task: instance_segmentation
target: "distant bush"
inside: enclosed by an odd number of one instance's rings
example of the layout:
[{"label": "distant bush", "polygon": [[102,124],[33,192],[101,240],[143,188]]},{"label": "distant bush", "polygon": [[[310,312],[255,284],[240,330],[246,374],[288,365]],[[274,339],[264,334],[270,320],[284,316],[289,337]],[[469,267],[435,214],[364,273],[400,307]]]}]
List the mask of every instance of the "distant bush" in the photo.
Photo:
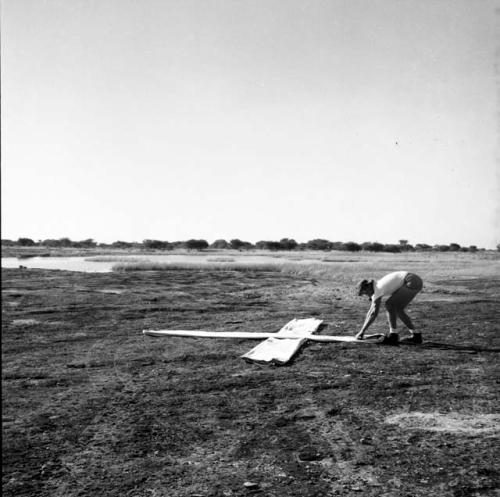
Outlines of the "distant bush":
[{"label": "distant bush", "polygon": [[169,242],[165,241],[147,239],[143,241],[143,246],[148,249],[161,249],[165,250],[170,248],[170,246]]},{"label": "distant bush", "polygon": [[266,250],[277,251],[282,249],[283,248],[280,242],[276,241],[258,241],[255,245],[256,248],[260,250]]},{"label": "distant bush", "polygon": [[27,238],[19,238],[17,241],[17,245],[22,246],[35,246],[36,244],[33,239]]},{"label": "distant bush", "polygon": [[384,251],[384,245],[378,242],[370,242],[363,244],[363,250],[374,252],[380,252]]},{"label": "distant bush", "polygon": [[461,247],[459,244],[455,243],[450,243],[449,246],[449,250],[452,251],[460,251]]},{"label": "distant bush", "polygon": [[435,245],[433,248],[433,250],[442,252],[446,252],[450,250],[450,249],[449,245]]},{"label": "distant bush", "polygon": [[470,245],[468,249],[469,252],[476,252],[478,251],[478,247],[475,245]]},{"label": "distant bush", "polygon": [[383,250],[384,252],[397,253],[401,252],[402,251],[402,247],[400,245],[390,244],[385,244]]},{"label": "distant bush", "polygon": [[280,243],[282,251],[283,250],[293,250],[297,248],[298,243],[293,239],[286,238],[282,238],[279,243]]},{"label": "distant bush", "polygon": [[72,247],[81,248],[92,248],[97,246],[97,243],[92,239],[87,239],[85,240],[73,242],[71,244]]},{"label": "distant bush", "polygon": [[209,247],[209,245],[207,241],[203,239],[190,239],[185,242],[185,248],[192,250],[201,250],[205,249]]},{"label": "distant bush", "polygon": [[40,245],[48,247],[61,248],[92,248],[97,246],[97,242],[92,239],[87,239],[79,241],[73,241],[67,237],[56,239],[47,239],[40,241]]},{"label": "distant bush", "polygon": [[64,237],[59,239],[59,246],[62,247],[71,247],[73,243],[70,238]]},{"label": "distant bush", "polygon": [[253,247],[253,245],[249,242],[243,241],[239,239],[234,239],[230,240],[230,247],[233,249],[239,250],[244,249],[249,249]]},{"label": "distant bush", "polygon": [[360,251],[362,247],[361,246],[360,244],[350,241],[351,242],[343,243],[342,246],[342,250],[351,251]]},{"label": "distant bush", "polygon": [[422,243],[418,243],[420,244],[416,244],[415,249],[418,251],[428,251],[432,250],[432,247],[430,245]]},{"label": "distant bush", "polygon": [[1,245],[4,246],[13,246],[17,245],[17,242],[9,239],[2,239],[1,241]]},{"label": "distant bush", "polygon": [[170,242],[168,245],[168,249],[177,249],[184,248],[185,246],[185,242],[183,241],[173,241],[175,242]]},{"label": "distant bush", "polygon": [[39,243],[43,246],[50,247],[60,247],[60,241],[56,239],[46,239],[44,240],[43,240]]},{"label": "distant bush", "polygon": [[345,250],[344,248],[344,244],[343,242],[335,241],[334,243],[333,241],[331,245],[332,249],[333,250]]},{"label": "distant bush", "polygon": [[130,248],[134,247],[134,243],[122,241],[116,241],[111,244],[111,247],[123,249]]},{"label": "distant bush", "polygon": [[230,245],[226,240],[222,239],[217,239],[219,240],[215,240],[210,246],[210,248],[219,249],[226,249],[230,248]]},{"label": "distant bush", "polygon": [[307,248],[310,250],[324,250],[322,251],[332,250],[333,245],[331,241],[324,239],[314,239],[307,242]]}]

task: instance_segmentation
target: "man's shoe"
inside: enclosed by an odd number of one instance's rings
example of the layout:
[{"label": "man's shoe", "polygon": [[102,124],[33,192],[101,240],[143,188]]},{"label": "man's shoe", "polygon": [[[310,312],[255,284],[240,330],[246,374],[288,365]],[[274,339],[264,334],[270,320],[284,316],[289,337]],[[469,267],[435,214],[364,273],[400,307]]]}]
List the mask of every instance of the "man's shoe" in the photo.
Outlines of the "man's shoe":
[{"label": "man's shoe", "polygon": [[411,336],[401,340],[401,343],[410,344],[422,344],[422,336],[420,333],[416,333]]},{"label": "man's shoe", "polygon": [[390,345],[395,346],[399,345],[399,335],[396,333],[390,333],[389,335],[384,337],[384,339],[379,343],[382,345]]}]

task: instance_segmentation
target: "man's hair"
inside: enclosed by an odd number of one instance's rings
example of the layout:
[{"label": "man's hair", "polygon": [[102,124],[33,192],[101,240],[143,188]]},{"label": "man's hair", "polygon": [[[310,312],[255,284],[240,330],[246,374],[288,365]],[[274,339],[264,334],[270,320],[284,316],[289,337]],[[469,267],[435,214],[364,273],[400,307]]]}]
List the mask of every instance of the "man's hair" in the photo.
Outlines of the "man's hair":
[{"label": "man's hair", "polygon": [[364,293],[363,292],[369,289],[373,289],[373,280],[369,280],[365,279],[359,283],[357,288],[358,290],[358,296],[360,296]]}]

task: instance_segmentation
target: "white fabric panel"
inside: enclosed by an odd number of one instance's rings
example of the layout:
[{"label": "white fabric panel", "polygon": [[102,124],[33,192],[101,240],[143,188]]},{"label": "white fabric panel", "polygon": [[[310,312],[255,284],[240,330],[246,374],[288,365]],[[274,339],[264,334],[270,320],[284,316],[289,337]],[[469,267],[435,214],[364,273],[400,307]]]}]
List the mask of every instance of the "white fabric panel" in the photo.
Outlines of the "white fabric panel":
[{"label": "white fabric panel", "polygon": [[287,336],[292,335],[296,335],[301,338],[293,339],[285,339],[269,338],[255,347],[241,357],[248,361],[262,363],[286,364],[307,340],[307,335],[311,335],[318,329],[323,321],[315,318],[309,318],[307,319],[295,319],[286,324],[277,334]]}]

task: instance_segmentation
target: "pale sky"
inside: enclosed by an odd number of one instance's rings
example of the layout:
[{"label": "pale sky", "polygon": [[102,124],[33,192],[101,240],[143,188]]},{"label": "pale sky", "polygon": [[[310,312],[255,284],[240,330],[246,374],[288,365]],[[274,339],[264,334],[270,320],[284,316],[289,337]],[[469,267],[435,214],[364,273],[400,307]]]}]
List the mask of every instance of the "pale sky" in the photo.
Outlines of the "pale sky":
[{"label": "pale sky", "polygon": [[236,238],[252,241],[290,237],[302,242],[314,238],[392,243],[404,238],[413,243],[457,243],[492,248],[500,242],[499,103],[499,1],[483,0],[1,0],[2,181],[2,238],[58,238],[141,241],[146,238],[168,240]]}]

